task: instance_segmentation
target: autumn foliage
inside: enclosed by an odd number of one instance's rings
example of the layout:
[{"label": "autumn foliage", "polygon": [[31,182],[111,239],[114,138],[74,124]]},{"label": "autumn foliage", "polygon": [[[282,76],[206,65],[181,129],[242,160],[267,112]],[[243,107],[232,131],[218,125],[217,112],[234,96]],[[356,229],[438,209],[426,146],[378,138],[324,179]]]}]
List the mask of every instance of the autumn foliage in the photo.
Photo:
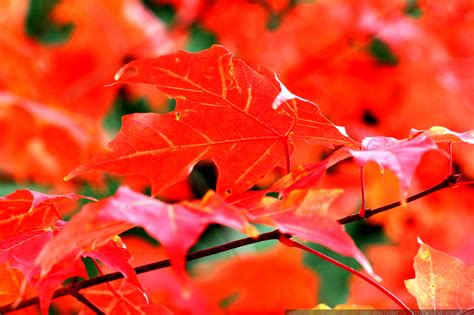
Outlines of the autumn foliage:
[{"label": "autumn foliage", "polygon": [[474,129],[474,4],[470,1],[401,0],[269,1],[75,0],[8,0],[0,2],[0,139],[0,277],[0,313],[27,314],[68,313],[91,314],[168,314],[281,313],[290,309],[372,309],[473,310],[474,306],[474,246],[473,227]]}]

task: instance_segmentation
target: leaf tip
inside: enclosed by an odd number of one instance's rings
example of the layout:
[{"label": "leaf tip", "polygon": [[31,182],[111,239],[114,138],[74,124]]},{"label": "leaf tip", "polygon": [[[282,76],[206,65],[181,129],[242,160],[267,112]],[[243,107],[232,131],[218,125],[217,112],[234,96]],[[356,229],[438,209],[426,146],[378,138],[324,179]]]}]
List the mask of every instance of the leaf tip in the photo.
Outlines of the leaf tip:
[{"label": "leaf tip", "polygon": [[417,236],[417,240],[418,244],[423,245],[424,243],[419,236],[418,238]]},{"label": "leaf tip", "polygon": [[126,64],[125,66],[118,70],[114,76],[114,80],[118,82],[124,73],[127,67]]},{"label": "leaf tip", "polygon": [[70,173],[63,177],[63,181],[68,181],[75,177],[76,176],[72,173],[74,172],[70,172]]}]

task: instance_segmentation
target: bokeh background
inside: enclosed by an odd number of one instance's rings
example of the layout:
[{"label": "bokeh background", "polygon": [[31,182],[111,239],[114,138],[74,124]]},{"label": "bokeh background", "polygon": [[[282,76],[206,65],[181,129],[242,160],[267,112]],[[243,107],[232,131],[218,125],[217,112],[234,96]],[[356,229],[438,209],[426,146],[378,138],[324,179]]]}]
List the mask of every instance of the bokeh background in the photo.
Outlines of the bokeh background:
[{"label": "bokeh background", "polygon": [[[112,195],[120,184],[126,184],[138,191],[149,192],[148,180],[137,176],[121,177],[94,175],[69,182],[61,180],[69,171],[93,157],[120,129],[122,115],[137,112],[166,112],[174,109],[174,103],[149,86],[109,86],[116,72],[126,63],[137,58],[158,56],[180,49],[198,51],[219,43],[252,66],[263,65],[273,70],[291,92],[319,104],[323,113],[357,140],[376,135],[406,138],[411,128],[424,129],[438,125],[457,131],[474,130],[474,2],[469,0],[333,0],[327,1],[279,0],[0,0],[0,195],[5,195],[21,187],[52,193],[76,192],[98,198]],[[167,271],[152,272],[141,277],[154,299],[177,311],[185,311],[199,306],[199,295],[227,310],[262,310],[270,306],[306,308],[325,303],[331,306],[347,302],[394,309],[392,302],[363,282],[318,259],[270,243],[251,246],[189,264],[198,293],[191,302],[183,302],[178,286]],[[470,263],[474,262],[472,187],[440,192],[404,207],[373,218],[367,223],[357,223],[347,226],[348,231],[365,251],[386,286],[411,306],[417,305],[404,287],[403,280],[414,277],[412,261],[417,249],[416,236],[436,248]],[[359,171],[351,160],[330,169],[321,186],[346,190],[331,209],[331,214],[337,218],[357,210],[360,204]],[[187,180],[171,188],[158,197],[169,202],[199,198],[209,189],[214,189],[217,175],[213,164],[199,163]],[[398,181],[388,170],[382,177],[376,165],[369,165],[365,170],[368,207],[374,207],[400,199]],[[412,186],[413,193],[434,185],[447,175],[450,166],[446,155],[431,151],[423,159]],[[123,236],[138,265],[164,257],[159,245],[141,230],[135,229]],[[474,150],[463,143],[453,146],[454,168],[468,180],[474,178]],[[196,250],[227,242],[243,236],[236,231],[211,225],[196,246]],[[321,160],[329,151],[300,143],[292,162],[294,166]],[[74,311],[75,304],[58,301],[51,312]],[[276,170],[255,189],[269,186],[282,172]],[[354,267],[359,267],[354,261],[333,254],[321,247],[314,247]],[[63,214],[67,219],[79,208],[80,204],[64,208]]]}]

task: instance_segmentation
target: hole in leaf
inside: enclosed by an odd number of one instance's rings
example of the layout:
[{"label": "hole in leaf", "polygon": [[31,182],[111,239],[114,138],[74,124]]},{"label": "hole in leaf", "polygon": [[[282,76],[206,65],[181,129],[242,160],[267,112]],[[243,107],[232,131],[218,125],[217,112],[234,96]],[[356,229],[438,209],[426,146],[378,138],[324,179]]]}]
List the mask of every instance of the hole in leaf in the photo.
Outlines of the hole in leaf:
[{"label": "hole in leaf", "polygon": [[175,110],[176,108],[176,100],[174,99],[168,99],[167,106],[167,110],[170,112]]},{"label": "hole in leaf", "polygon": [[277,199],[279,199],[279,193],[277,192],[267,192],[265,195],[265,196],[270,197]]},{"label": "hole in leaf", "polygon": [[214,190],[216,189],[218,170],[217,172],[217,168],[213,162],[208,160],[203,160],[198,163],[194,166],[192,171],[188,178],[192,192],[198,198],[202,198],[208,190]]}]

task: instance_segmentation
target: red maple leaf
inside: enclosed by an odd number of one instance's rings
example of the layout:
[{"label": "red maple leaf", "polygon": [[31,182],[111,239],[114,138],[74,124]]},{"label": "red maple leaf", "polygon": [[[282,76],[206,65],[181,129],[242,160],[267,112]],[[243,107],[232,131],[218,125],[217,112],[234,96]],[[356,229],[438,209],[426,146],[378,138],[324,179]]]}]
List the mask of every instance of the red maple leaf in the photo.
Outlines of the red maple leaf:
[{"label": "red maple leaf", "polygon": [[31,230],[54,226],[55,222],[60,218],[56,208],[57,203],[70,199],[78,199],[83,197],[73,193],[61,195],[49,195],[34,191],[28,190],[18,190],[8,195],[0,198],[0,240],[1,240],[19,233]]},{"label": "red maple leaf", "polygon": [[[219,45],[198,53],[179,52],[154,59],[141,59],[130,63],[117,74],[118,82],[152,84],[165,94],[177,99],[176,112],[163,115],[155,114],[134,114],[123,117],[123,128],[116,138],[94,159],[74,170],[66,177],[69,178],[92,171],[105,171],[121,174],[141,173],[152,180],[154,194],[185,178],[197,162],[205,159],[215,161],[219,174],[217,191],[230,193],[247,190],[266,174],[276,167],[290,168],[290,157],[293,151],[293,139],[302,138],[313,143],[329,145],[355,145],[354,141],[344,135],[322,115],[315,104],[298,98],[287,91],[272,72],[263,68],[256,71],[240,60],[233,58],[227,50]],[[131,71],[136,74],[127,75]]]},{"label": "red maple leaf", "polygon": [[[0,265],[4,265],[8,269],[12,268],[20,271],[25,277],[23,281],[36,289],[40,298],[40,303],[42,311],[46,314],[54,291],[64,280],[75,276],[87,277],[82,262],[70,256],[65,257],[60,261],[56,262],[45,274],[41,275],[39,269],[34,264],[35,259],[45,244],[52,238],[54,233],[52,228],[31,230],[21,233],[0,241]],[[21,298],[24,294],[22,290],[17,298]],[[27,288],[22,286],[23,290]]]},{"label": "red maple leaf", "polygon": [[417,300],[420,309],[436,310],[451,309],[473,309],[474,305],[474,266],[468,266],[462,261],[442,252],[438,251],[423,243],[419,240],[420,246],[419,250],[414,260],[414,266],[416,275],[415,279],[406,280],[405,284],[408,290]]}]

